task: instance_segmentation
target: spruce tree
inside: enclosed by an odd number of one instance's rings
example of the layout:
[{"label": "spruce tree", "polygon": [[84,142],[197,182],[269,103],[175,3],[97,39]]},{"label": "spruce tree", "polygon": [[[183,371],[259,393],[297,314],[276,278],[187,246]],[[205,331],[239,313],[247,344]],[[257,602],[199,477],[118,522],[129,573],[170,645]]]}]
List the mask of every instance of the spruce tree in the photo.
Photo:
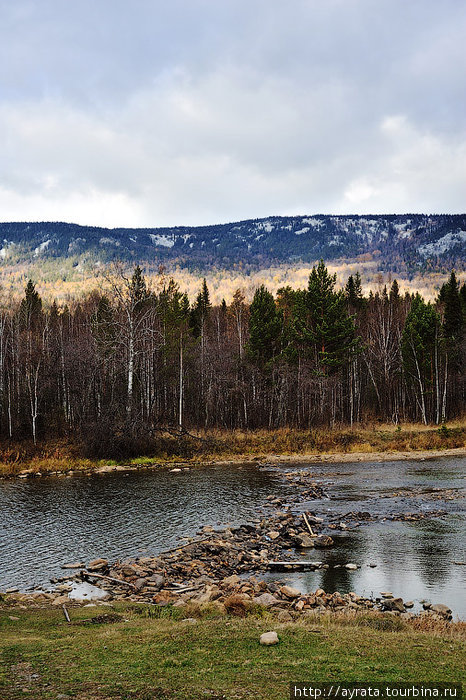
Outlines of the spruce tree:
[{"label": "spruce tree", "polygon": [[249,340],[247,346],[247,355],[253,363],[264,369],[278,353],[280,345],[280,339],[282,327],[282,314],[277,308],[272,294],[268,291],[263,284],[256,291],[250,307],[249,336]]},{"label": "spruce tree", "polygon": [[29,328],[37,323],[42,313],[42,300],[35,288],[35,285],[30,278],[25,289],[25,295],[21,302],[19,312],[19,317],[22,328]]},{"label": "spruce tree", "polygon": [[[305,309],[298,310],[298,323],[295,327],[302,336],[301,340],[308,344],[312,347],[320,369],[325,374],[330,374],[337,370],[344,364],[350,353],[356,346],[355,328],[353,320],[346,310],[346,301],[344,293],[335,291],[336,275],[330,275],[322,259],[317,267],[313,267],[309,280],[307,293],[305,297]],[[302,316],[304,310],[306,314],[305,325]]]}]

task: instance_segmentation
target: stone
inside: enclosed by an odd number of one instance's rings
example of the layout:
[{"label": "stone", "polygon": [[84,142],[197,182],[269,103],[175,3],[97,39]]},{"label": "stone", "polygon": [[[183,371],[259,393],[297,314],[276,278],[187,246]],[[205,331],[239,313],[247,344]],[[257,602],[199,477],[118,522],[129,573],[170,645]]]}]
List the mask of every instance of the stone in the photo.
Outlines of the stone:
[{"label": "stone", "polygon": [[165,582],[165,580],[163,576],[159,574],[154,574],[146,579],[146,584],[149,584],[151,589],[154,590],[160,590],[163,586]]},{"label": "stone", "polygon": [[297,535],[296,539],[299,547],[304,548],[313,548],[314,546],[314,541],[308,534],[304,533],[300,534]]},{"label": "stone", "polygon": [[451,617],[451,613],[452,613],[451,609],[447,606],[443,604],[434,604],[430,607],[431,611],[437,614],[447,618]]},{"label": "stone", "polygon": [[19,592],[19,588],[15,587],[11,587],[5,590],[6,594],[10,594],[14,593]]},{"label": "stone", "polygon": [[406,609],[407,608],[413,608],[414,606],[414,602],[412,601],[408,601],[404,603]]},{"label": "stone", "polygon": [[279,600],[269,593],[266,592],[252,599],[254,603],[261,606],[267,608],[279,604]]},{"label": "stone", "polygon": [[233,587],[238,584],[239,584],[241,580],[239,576],[235,574],[232,575],[223,579],[222,583],[227,587]]},{"label": "stone", "polygon": [[384,609],[389,611],[396,612],[405,612],[405,607],[402,598],[386,598],[383,602]]},{"label": "stone", "polygon": [[99,572],[97,571],[105,570],[108,566],[108,560],[102,558],[98,558],[88,563],[87,570],[92,571]]},{"label": "stone", "polygon": [[389,598],[393,597],[393,593],[391,592],[380,592],[380,595],[385,598]]},{"label": "stone", "polygon": [[85,568],[85,564],[82,562],[78,562],[76,563],[70,563],[64,564],[60,567],[63,569],[72,569]]},{"label": "stone", "polygon": [[279,639],[277,634],[274,630],[270,632],[264,633],[260,636],[260,644],[263,645],[267,646],[274,645],[279,643]]},{"label": "stone", "polygon": [[271,530],[273,531],[268,532],[267,535],[271,540],[276,540],[280,535],[281,534],[277,531]]},{"label": "stone", "polygon": [[301,596],[301,592],[297,589],[290,586],[285,585],[280,588],[280,591],[286,598],[293,599],[297,598]]},{"label": "stone", "polygon": [[314,539],[314,546],[317,548],[324,548],[332,546],[334,544],[334,540],[328,535],[322,535]]},{"label": "stone", "polygon": [[358,569],[358,566],[356,564],[352,563],[347,563],[344,568],[348,570],[354,570]]},{"label": "stone", "polygon": [[182,471],[182,469],[180,468],[174,468],[169,471],[172,473],[177,473]]},{"label": "stone", "polygon": [[290,622],[294,621],[292,616],[289,612],[285,610],[281,610],[278,614],[276,619],[280,622]]},{"label": "stone", "polygon": [[61,595],[63,596],[58,596],[52,603],[53,606],[57,606],[69,603],[70,600],[68,596],[66,595]]}]

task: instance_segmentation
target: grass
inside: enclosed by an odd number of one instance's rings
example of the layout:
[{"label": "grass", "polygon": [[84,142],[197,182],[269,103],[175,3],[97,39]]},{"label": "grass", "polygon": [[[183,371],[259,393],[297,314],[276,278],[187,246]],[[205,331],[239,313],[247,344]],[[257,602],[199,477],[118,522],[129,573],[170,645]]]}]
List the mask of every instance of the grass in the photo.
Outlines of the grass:
[{"label": "grass", "polygon": [[31,443],[18,443],[6,445],[0,448],[0,476],[14,476],[27,469],[32,473],[70,472],[75,470],[92,471],[104,466],[130,465],[147,466],[155,464],[172,464],[178,462],[199,462],[246,458],[265,458],[269,455],[357,455],[380,453],[410,452],[417,453],[466,447],[466,418],[440,427],[411,424],[400,426],[375,424],[357,425],[352,428],[344,427],[329,429],[296,430],[292,429],[241,431],[212,430],[196,434],[204,439],[200,441],[187,438],[179,439],[168,435],[155,439],[151,453],[127,459],[90,459],[82,457],[82,448],[79,444],[59,440],[46,442],[35,446]]},{"label": "grass", "polygon": [[[288,697],[288,683],[293,682],[351,682],[458,683],[465,677],[465,623],[432,623],[424,630],[390,617],[391,624],[382,626],[379,619],[368,616],[341,619],[331,616],[281,624],[268,613],[245,618],[213,617],[208,612],[194,623],[182,620],[187,611],[165,608],[153,616],[145,606],[118,604],[115,611],[123,619],[113,624],[67,624],[60,610],[0,608],[0,697],[4,700],[27,697],[48,700],[63,695],[82,700],[133,699],[188,699],[208,698],[281,700]],[[102,608],[71,608],[70,612],[73,623],[102,613]],[[276,647],[259,646],[259,635],[274,628],[281,639]]]}]

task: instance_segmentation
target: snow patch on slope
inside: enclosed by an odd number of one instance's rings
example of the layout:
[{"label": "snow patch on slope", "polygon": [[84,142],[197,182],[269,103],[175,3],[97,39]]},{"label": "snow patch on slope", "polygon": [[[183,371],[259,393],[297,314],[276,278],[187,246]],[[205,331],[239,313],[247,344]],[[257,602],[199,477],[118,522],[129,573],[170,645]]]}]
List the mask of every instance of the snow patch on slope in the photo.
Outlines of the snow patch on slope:
[{"label": "snow patch on slope", "polygon": [[174,246],[174,240],[170,236],[164,235],[148,234],[154,245],[159,246],[170,248]]},{"label": "snow patch on slope", "polygon": [[450,232],[433,243],[423,245],[418,248],[418,252],[425,257],[431,255],[439,255],[444,253],[453,247],[458,244],[466,244],[466,231],[461,230],[456,232]]},{"label": "snow patch on slope", "polygon": [[35,248],[34,253],[34,257],[36,257],[47,249],[51,242],[51,239],[48,239]]}]

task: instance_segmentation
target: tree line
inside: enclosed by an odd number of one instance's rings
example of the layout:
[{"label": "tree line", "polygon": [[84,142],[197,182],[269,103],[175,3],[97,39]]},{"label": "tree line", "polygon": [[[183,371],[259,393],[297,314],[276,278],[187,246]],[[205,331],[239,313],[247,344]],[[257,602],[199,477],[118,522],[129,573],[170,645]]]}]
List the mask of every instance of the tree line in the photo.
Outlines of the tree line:
[{"label": "tree line", "polygon": [[359,273],[349,278],[344,290],[337,290],[335,280],[322,261],[312,269],[306,289],[281,288],[275,297],[262,285],[249,304],[239,289],[230,304],[212,305],[205,280],[193,305],[172,279],[163,279],[157,289],[150,289],[139,266],[129,275],[118,265],[105,276],[105,291],[97,291],[68,305],[45,307],[31,279],[20,302],[5,300],[0,305],[0,439],[37,441],[62,435],[81,439],[93,453],[103,452],[116,441],[149,439],[162,430],[179,431],[214,428],[245,429],[292,427],[307,429],[320,425],[352,424],[369,419],[394,422],[411,421],[439,424],[460,414],[464,407],[464,335],[466,311],[466,289],[452,272],[434,303],[426,302],[420,295],[400,294],[397,282],[364,297]]}]

